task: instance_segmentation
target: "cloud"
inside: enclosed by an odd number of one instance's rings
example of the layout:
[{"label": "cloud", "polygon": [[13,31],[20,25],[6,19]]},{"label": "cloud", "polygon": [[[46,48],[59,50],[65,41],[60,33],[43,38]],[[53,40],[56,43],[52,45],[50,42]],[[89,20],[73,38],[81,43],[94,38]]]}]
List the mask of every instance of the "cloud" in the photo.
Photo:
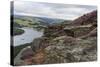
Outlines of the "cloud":
[{"label": "cloud", "polygon": [[66,19],[71,20],[72,20],[84,14],[97,9],[96,6],[92,6],[82,5],[77,5],[65,4],[61,4],[47,3],[34,2],[24,1],[15,1],[14,4],[14,14],[24,15],[33,16],[47,17],[54,18],[64,19],[68,20]]}]

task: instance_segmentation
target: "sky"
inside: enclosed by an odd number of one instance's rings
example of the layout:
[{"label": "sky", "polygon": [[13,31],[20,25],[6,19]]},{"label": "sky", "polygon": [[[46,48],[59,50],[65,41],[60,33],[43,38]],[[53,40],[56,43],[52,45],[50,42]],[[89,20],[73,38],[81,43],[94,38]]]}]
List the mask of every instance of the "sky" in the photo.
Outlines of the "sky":
[{"label": "sky", "polygon": [[23,1],[14,1],[14,15],[19,15],[32,16],[43,17],[54,18],[68,20],[73,20],[79,17],[80,16],[81,16],[86,13],[88,13],[92,11],[97,9],[97,7],[95,6],[90,5],[92,6],[89,5],[81,5],[67,4],[59,4],[55,3],[57,4],[53,3],[49,3],[39,2]]}]

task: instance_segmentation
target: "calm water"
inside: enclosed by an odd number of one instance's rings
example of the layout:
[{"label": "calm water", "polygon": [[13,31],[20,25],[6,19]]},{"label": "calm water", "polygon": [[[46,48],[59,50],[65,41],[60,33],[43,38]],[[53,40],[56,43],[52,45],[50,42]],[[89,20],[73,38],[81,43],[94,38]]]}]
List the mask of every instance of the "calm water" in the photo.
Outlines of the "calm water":
[{"label": "calm water", "polygon": [[34,28],[28,28],[24,27],[26,28],[20,28],[23,29],[25,31],[22,35],[18,35],[14,36],[14,46],[22,45],[23,44],[32,42],[35,38],[41,37],[43,34],[44,33],[39,31],[32,29]]}]

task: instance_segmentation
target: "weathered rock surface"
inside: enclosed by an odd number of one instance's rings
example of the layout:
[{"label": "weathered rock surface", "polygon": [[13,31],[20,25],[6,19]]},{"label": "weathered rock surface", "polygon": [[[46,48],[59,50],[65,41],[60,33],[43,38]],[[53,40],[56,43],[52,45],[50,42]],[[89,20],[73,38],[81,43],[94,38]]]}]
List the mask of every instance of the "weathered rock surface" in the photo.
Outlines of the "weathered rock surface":
[{"label": "weathered rock surface", "polygon": [[52,45],[47,47],[46,49],[45,47],[45,50],[47,54],[46,53],[47,57],[45,63],[63,63],[74,62],[89,61],[95,61],[97,58],[97,53],[96,55],[97,49],[97,45],[96,47],[97,42],[96,44],[97,38],[96,37],[90,38],[83,40],[85,39],[77,39],[73,38],[69,37],[71,38],[68,37],[62,38],[62,36],[60,40],[60,36],[59,38],[54,40],[55,41],[51,43]]}]

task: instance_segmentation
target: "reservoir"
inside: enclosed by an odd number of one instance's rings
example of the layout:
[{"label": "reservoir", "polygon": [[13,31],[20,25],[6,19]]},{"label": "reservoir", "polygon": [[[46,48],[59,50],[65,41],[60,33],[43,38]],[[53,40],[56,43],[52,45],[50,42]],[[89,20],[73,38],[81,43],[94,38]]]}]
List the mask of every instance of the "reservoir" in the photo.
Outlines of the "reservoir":
[{"label": "reservoir", "polygon": [[13,43],[14,46],[22,45],[27,43],[31,43],[34,39],[42,36],[43,34],[43,32],[35,30],[36,29],[25,27],[19,29],[25,30],[24,31],[24,33],[23,34],[14,36],[13,41],[14,45]]}]

